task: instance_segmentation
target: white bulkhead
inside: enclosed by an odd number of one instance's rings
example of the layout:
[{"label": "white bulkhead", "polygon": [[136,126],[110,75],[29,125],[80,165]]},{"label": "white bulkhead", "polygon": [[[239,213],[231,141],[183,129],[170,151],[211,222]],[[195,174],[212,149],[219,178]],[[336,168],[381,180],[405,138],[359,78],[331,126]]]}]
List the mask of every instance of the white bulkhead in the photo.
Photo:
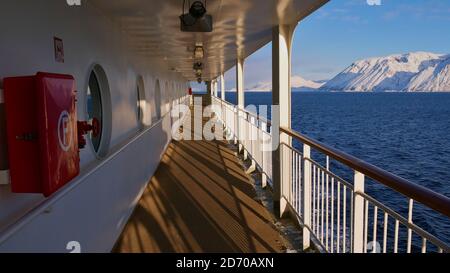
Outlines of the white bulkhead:
[{"label": "white bulkhead", "polygon": [[[171,127],[168,113],[172,99],[184,96],[188,85],[180,75],[170,71],[164,62],[149,58],[142,58],[128,47],[126,35],[104,14],[86,1],[80,6],[68,7],[66,1],[53,0],[43,1],[3,1],[1,9],[0,23],[3,27],[0,31],[0,79],[13,76],[35,75],[38,71],[74,75],[77,87],[78,120],[87,120],[86,97],[90,73],[97,64],[106,74],[110,100],[104,96],[103,107],[106,120],[104,131],[105,154],[99,156],[89,144],[81,153],[81,175],[49,199],[37,194],[13,194],[7,182],[8,172],[0,170],[0,251],[67,252],[66,247],[71,240],[79,242],[83,252],[106,252],[110,251],[151,176],[159,164],[161,156],[170,140]],[[55,58],[54,37],[63,41],[64,62],[58,62]],[[0,152],[2,167],[6,166],[6,149],[2,145]],[[137,114],[137,105],[142,106],[141,117]],[[154,97],[165,104],[161,106]],[[138,82],[142,90],[138,91]],[[141,98],[138,104],[138,93]]]}]

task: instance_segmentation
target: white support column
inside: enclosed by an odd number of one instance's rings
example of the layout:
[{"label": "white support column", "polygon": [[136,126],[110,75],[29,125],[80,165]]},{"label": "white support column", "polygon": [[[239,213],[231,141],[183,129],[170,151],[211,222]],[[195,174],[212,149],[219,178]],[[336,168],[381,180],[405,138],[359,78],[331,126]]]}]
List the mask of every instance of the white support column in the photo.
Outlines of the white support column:
[{"label": "white support column", "polygon": [[237,100],[237,105],[240,109],[244,109],[245,108],[245,104],[244,85],[244,59],[238,59],[236,65],[236,80]]},{"label": "white support column", "polygon": [[[266,155],[265,150],[266,152],[265,148],[263,149],[261,149],[262,155],[262,165],[263,169],[261,181],[262,187],[265,188],[267,187],[267,183],[268,179],[266,171],[266,164],[264,158]],[[265,122],[261,122],[261,131],[263,132],[267,132],[267,123]],[[264,133],[261,133],[260,138],[261,141],[265,141]]]},{"label": "white support column", "polygon": [[218,97],[218,80],[216,79],[212,82],[214,82],[214,96],[217,97]]},{"label": "white support column", "polygon": [[283,156],[283,148],[281,144],[291,145],[291,137],[285,134],[280,132],[279,127],[291,128],[291,84],[290,80],[291,76],[291,49],[294,31],[297,25],[280,25],[273,28],[272,47],[272,79],[273,83],[272,104],[280,107],[275,107],[273,112],[273,136],[278,148],[272,153],[273,171],[274,197],[274,206],[280,217],[284,215],[287,210],[287,202],[286,198],[289,196],[289,192],[291,180],[291,171],[290,156]]},{"label": "white support column", "polygon": [[236,87],[237,97],[238,119],[238,125],[237,123],[238,131],[239,151],[243,150],[243,146],[241,142],[242,140],[243,132],[242,132],[244,128],[241,120],[243,116],[241,111],[239,111],[245,109],[245,102],[244,85],[243,80],[244,82],[244,59],[241,58],[236,60]]},{"label": "white support column", "polygon": [[220,76],[221,86],[221,98],[224,102],[225,100],[225,83],[224,74],[223,72]]},{"label": "white support column", "polygon": [[220,94],[218,94],[219,90],[219,79],[216,79],[215,86],[216,84],[215,90],[216,88],[216,96],[219,97],[218,95]]},{"label": "white support column", "polygon": [[356,193],[364,193],[365,183],[365,175],[355,170],[354,181],[354,204],[353,227],[353,245],[352,247],[353,253],[364,253],[364,226],[365,202],[363,197]]}]

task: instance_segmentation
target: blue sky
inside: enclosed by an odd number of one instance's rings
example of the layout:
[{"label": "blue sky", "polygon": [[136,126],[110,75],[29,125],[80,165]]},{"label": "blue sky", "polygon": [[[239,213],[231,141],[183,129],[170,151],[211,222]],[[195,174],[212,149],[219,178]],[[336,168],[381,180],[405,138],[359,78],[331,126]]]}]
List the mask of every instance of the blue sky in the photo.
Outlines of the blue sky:
[{"label": "blue sky", "polygon": [[[450,0],[381,0],[381,6],[371,6],[367,4],[367,0],[332,0],[313,14],[299,23],[295,34],[292,62],[292,73],[313,80],[325,80],[330,79],[357,60],[366,58],[418,51],[450,54]],[[245,85],[249,87],[259,82],[271,81],[271,45],[269,44],[255,53],[246,60],[245,69]],[[235,85],[235,73],[233,69],[226,73],[226,83],[227,89],[232,89]]]}]

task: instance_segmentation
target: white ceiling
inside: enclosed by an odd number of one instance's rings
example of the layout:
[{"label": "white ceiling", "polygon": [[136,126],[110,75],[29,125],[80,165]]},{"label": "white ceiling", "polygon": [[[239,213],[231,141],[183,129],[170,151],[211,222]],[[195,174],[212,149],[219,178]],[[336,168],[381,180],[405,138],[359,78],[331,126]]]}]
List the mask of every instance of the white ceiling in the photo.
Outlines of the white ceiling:
[{"label": "white ceiling", "polygon": [[180,22],[178,17],[181,16],[183,0],[90,0],[90,2],[109,16],[129,35],[131,47],[145,57],[165,59],[170,69],[174,69],[190,81],[196,79],[193,69],[193,48],[197,42],[203,43],[205,51],[203,78],[206,80],[215,78],[235,65],[235,58],[248,56],[272,40],[272,26],[298,22],[329,1],[327,0],[207,0],[207,11],[213,16],[214,28],[213,33],[188,33],[180,31]]}]

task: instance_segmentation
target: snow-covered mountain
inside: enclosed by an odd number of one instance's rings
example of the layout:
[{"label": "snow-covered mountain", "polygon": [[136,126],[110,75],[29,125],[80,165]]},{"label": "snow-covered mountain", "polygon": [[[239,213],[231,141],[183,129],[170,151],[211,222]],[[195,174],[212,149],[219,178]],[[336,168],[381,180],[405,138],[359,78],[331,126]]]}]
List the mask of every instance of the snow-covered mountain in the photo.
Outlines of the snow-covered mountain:
[{"label": "snow-covered mountain", "polygon": [[[311,91],[319,89],[324,83],[322,82],[318,82],[307,80],[299,76],[292,76],[291,79],[291,84],[293,91]],[[268,92],[272,90],[272,82],[268,81],[264,81],[266,82],[261,82],[247,88],[246,89],[250,91]]]},{"label": "snow-covered mountain", "polygon": [[292,76],[291,79],[291,86],[294,91],[303,91],[316,90],[320,88],[324,85],[324,82],[319,82],[308,80],[305,79],[299,76]]},{"label": "snow-covered mountain", "polygon": [[450,91],[450,55],[443,55],[425,52],[416,52],[400,55],[394,55],[378,58],[372,58],[356,62],[322,86],[322,89],[333,91],[359,91],[363,92],[378,91]]}]

